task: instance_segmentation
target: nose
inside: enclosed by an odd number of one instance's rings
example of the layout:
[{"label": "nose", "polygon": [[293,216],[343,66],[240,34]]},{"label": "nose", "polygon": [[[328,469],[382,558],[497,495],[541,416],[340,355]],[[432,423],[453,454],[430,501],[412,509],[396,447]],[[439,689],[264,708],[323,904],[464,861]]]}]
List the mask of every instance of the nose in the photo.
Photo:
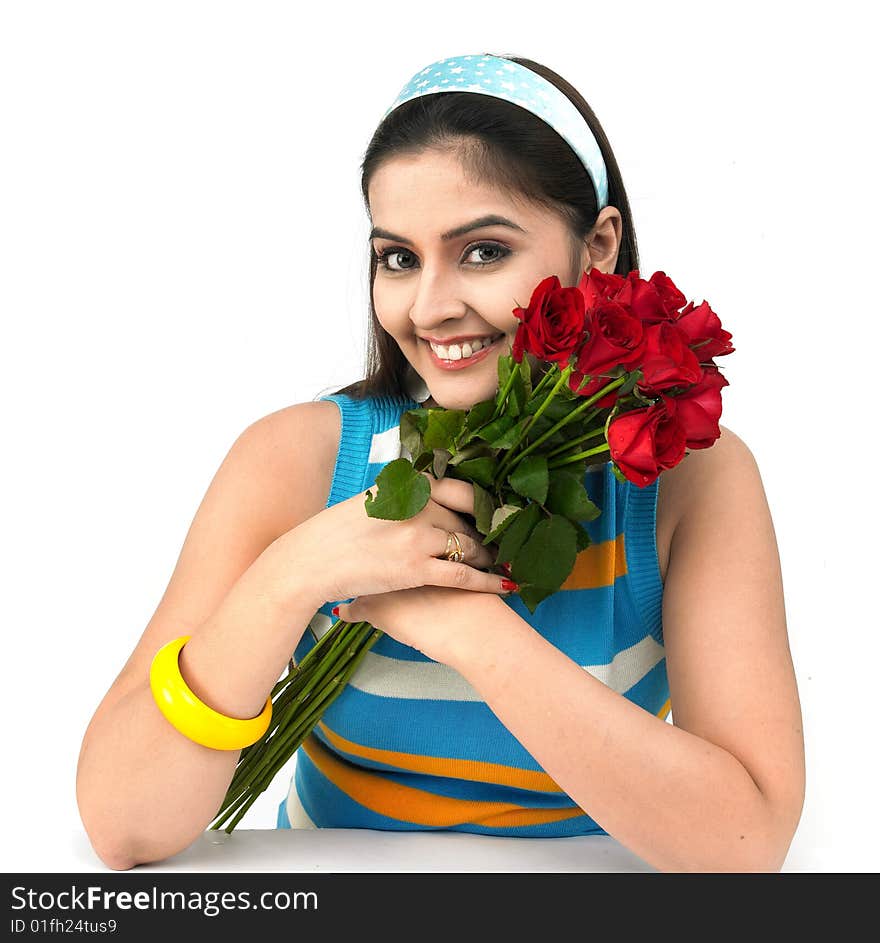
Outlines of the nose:
[{"label": "nose", "polygon": [[447,322],[461,319],[467,315],[468,306],[460,290],[461,284],[454,275],[437,267],[431,268],[426,266],[418,278],[418,283],[410,311],[410,318],[415,328],[419,333],[430,334]]}]

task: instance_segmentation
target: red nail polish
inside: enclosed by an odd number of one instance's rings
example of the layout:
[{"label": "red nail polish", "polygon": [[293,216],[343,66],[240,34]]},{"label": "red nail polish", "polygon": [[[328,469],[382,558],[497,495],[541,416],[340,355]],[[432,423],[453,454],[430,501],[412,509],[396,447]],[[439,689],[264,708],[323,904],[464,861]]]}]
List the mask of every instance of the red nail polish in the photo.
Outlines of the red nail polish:
[{"label": "red nail polish", "polygon": [[339,613],[339,606],[334,606],[331,611],[333,615],[338,617]]},{"label": "red nail polish", "polygon": [[509,575],[511,571],[511,565],[508,561],[504,563],[500,564],[502,570]]},{"label": "red nail polish", "polygon": [[508,579],[502,579],[502,588],[505,590],[509,590],[514,591],[518,590],[519,586],[516,582]]}]

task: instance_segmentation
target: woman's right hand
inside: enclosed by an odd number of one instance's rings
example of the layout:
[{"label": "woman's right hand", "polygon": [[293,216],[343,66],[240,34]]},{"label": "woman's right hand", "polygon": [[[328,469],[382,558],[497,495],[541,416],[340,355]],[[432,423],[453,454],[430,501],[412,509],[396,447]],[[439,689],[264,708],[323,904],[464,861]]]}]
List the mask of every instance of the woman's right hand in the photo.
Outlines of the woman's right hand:
[{"label": "woman's right hand", "polygon": [[[289,540],[296,546],[297,569],[304,567],[317,596],[325,602],[428,585],[453,587],[477,592],[506,593],[502,585],[503,576],[483,571],[494,565],[498,548],[482,546],[483,535],[460,514],[472,515],[474,508],[473,484],[457,479],[438,479],[422,471],[429,480],[432,492],[425,507],[413,517],[402,521],[392,521],[369,517],[366,510],[366,491],[323,510],[283,535],[278,542]],[[449,531],[456,533],[464,554],[463,562],[453,562],[445,558]],[[374,485],[368,490],[375,496],[378,487]]]}]

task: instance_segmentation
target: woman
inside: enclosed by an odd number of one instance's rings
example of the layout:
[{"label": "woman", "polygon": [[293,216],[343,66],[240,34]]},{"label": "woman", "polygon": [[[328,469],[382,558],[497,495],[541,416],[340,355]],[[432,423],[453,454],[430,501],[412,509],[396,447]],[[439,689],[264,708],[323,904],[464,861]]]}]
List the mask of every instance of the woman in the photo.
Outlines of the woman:
[{"label": "woman", "polygon": [[148,683],[153,656],[171,640],[185,640],[173,668],[203,703],[235,724],[266,715],[268,695],[292,656],[299,660],[335,618],[372,623],[386,633],[299,751],[289,794],[279,807],[279,827],[355,827],[456,830],[499,835],[610,834],[660,871],[779,871],[801,816],[805,778],[800,706],[788,644],[778,549],[760,475],[748,446],[728,429],[644,490],[615,480],[608,463],[590,468],[584,482],[603,514],[587,528],[593,540],[564,586],[530,615],[473,528],[473,486],[453,479],[431,480],[431,499],[421,513],[401,523],[366,517],[363,493],[387,461],[400,455],[399,416],[418,404],[464,409],[494,395],[498,356],[511,342],[519,323],[511,313],[549,273],[571,286],[589,269],[624,274],[638,267],[636,238],[620,172],[600,125],[580,94],[552,71],[528,59],[475,55],[442,60],[419,70],[384,117],[366,152],[361,185],[371,223],[371,342],[365,379],[319,402],[290,406],[252,423],[233,444],[197,511],[167,590],[130,659],[99,706],[84,737],[76,781],[80,813],[95,851],[110,868],[125,869],[176,854],[198,837],[218,813],[240,752],[191,740],[164,717]]}]

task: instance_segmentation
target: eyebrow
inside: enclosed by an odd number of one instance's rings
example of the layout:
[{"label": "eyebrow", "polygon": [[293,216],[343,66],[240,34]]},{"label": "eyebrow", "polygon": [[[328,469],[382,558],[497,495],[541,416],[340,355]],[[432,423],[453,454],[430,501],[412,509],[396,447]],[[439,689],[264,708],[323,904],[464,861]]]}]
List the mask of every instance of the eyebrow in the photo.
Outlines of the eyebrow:
[{"label": "eyebrow", "polygon": [[[441,235],[441,239],[445,242],[456,238],[474,230],[491,226],[505,226],[523,233],[528,232],[517,224],[503,216],[491,214],[479,218],[455,228]],[[413,244],[410,239],[397,235],[379,227],[372,227],[369,237],[370,242],[376,238],[385,238],[409,245]]]}]

